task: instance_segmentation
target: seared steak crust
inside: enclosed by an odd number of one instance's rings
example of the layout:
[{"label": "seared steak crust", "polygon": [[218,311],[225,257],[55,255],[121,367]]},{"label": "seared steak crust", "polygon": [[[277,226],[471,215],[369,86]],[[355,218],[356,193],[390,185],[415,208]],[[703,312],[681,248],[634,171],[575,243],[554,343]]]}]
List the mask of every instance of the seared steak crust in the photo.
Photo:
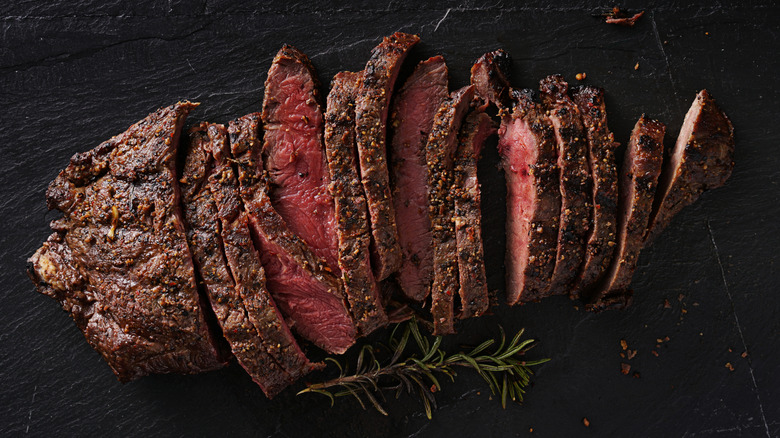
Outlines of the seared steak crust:
[{"label": "seared steak crust", "polygon": [[544,78],[540,83],[541,96],[553,125],[558,146],[558,164],[560,171],[561,210],[556,261],[550,288],[551,294],[567,294],[572,290],[585,255],[591,216],[590,203],[592,182],[588,166],[588,150],[587,135],[581,121],[579,110],[568,96],[568,85],[559,74]]},{"label": "seared steak crust", "polygon": [[599,284],[590,298],[589,309],[597,311],[612,307],[624,307],[630,304],[632,293],[629,288],[640,250],[643,246],[643,239],[647,230],[650,213],[663,161],[663,137],[665,133],[665,127],[662,123],[642,116],[633,129],[621,170],[619,207],[617,220],[618,238],[616,251],[608,272]]},{"label": "seared steak crust", "polygon": [[489,301],[485,268],[481,220],[481,196],[477,173],[477,161],[487,138],[496,132],[495,124],[482,108],[475,108],[467,117],[459,133],[458,146],[454,163],[454,181],[453,190],[455,194],[454,214],[458,259],[459,283],[459,293],[461,301],[460,319],[482,315],[489,308]]},{"label": "seared steak crust", "polygon": [[399,268],[402,258],[395,221],[395,214],[390,191],[388,169],[386,159],[386,123],[393,87],[401,66],[410,48],[419,42],[419,36],[396,32],[373,49],[372,54],[363,71],[356,103],[356,140],[359,157],[362,182],[365,192],[371,223],[372,240],[371,247],[373,268],[377,280],[383,280]]},{"label": "seared steak crust", "polygon": [[237,167],[241,197],[248,216],[262,264],[266,272],[267,286],[275,302],[297,333],[326,351],[338,354],[342,353],[355,342],[355,331],[339,281],[327,267],[323,261],[312,252],[300,237],[291,232],[282,218],[274,209],[268,195],[266,177],[262,170],[262,160],[258,135],[260,117],[257,113],[244,116],[230,123],[229,132],[231,151]]},{"label": "seared steak crust", "polygon": [[595,87],[583,86],[572,91],[572,99],[579,109],[584,127],[587,131],[589,164],[593,185],[591,203],[593,207],[591,230],[587,245],[584,262],[578,277],[576,288],[572,290],[571,298],[580,298],[584,290],[592,286],[608,269],[616,246],[616,219],[618,196],[618,182],[615,152],[619,145],[608,128],[603,90]]},{"label": "seared steak crust", "polygon": [[395,97],[392,111],[391,176],[393,187],[393,200],[398,228],[399,241],[403,257],[397,278],[404,295],[413,301],[422,302],[429,295],[433,277],[433,254],[431,226],[428,210],[428,188],[425,148],[435,115],[441,104],[448,96],[448,72],[443,57],[435,56],[419,64]]},{"label": "seared steak crust", "polygon": [[734,141],[733,127],[729,119],[719,108],[707,90],[701,90],[698,94],[686,116],[674,149],[665,166],[661,177],[648,232],[647,240],[651,240],[663,230],[680,210],[696,201],[703,191],[722,186],[730,176],[733,169]]},{"label": "seared steak crust", "polygon": [[360,335],[367,335],[377,328],[387,324],[388,320],[381,302],[381,292],[371,270],[369,246],[371,237],[366,202],[359,176],[355,145],[355,134],[354,103],[359,74],[351,72],[340,72],[333,79],[327,101],[327,110],[325,114],[325,144],[331,179],[330,191],[335,203],[335,216],[338,229],[338,258],[342,279],[352,315]]},{"label": "seared steak crust", "polygon": [[553,126],[542,107],[533,101],[531,90],[511,92],[514,108],[511,114],[504,110],[499,135],[499,150],[507,182],[507,219],[506,228],[507,250],[506,258],[507,280],[507,302],[511,305],[521,302],[536,301],[548,295],[556,260],[558,233],[561,209],[560,174],[557,160],[558,150]]},{"label": "seared steak crust", "polygon": [[434,275],[431,291],[434,334],[441,335],[454,333],[454,297],[458,290],[458,266],[457,245],[454,221],[454,198],[452,190],[453,180],[453,162],[457,147],[457,135],[474,94],[474,86],[468,86],[454,92],[446,99],[437,112],[426,147],[426,156],[429,172],[428,176],[429,194],[429,211],[432,226]]},{"label": "seared steak crust", "polygon": [[329,268],[338,275],[338,243],[333,199],[328,189],[329,178],[322,136],[324,123],[320,103],[319,84],[313,67],[307,56],[294,47],[285,44],[274,59],[265,84],[262,118],[265,132],[262,150],[263,162],[267,173],[270,197],[274,208],[287,224],[291,231],[303,239],[315,255],[325,260]]},{"label": "seared steak crust", "polygon": [[189,131],[191,140],[181,180],[182,196],[188,238],[196,266],[206,287],[211,304],[231,349],[241,365],[270,398],[314,368],[299,348],[289,329],[272,302],[265,286],[265,275],[258,255],[253,246],[246,216],[242,209],[235,173],[225,158],[228,153],[227,131],[223,125],[203,123]]},{"label": "seared steak crust", "polygon": [[219,358],[206,324],[197,290],[192,261],[179,211],[175,159],[182,123],[195,103],[181,102],[157,111],[91,151],[74,155],[70,163],[48,187],[47,200],[48,208],[60,210],[64,216],[51,224],[54,233],[32,257],[30,275],[40,292],[55,299],[69,312],[89,343],[101,354],[121,381],[129,381],[151,373],[195,373],[223,367],[224,361]]},{"label": "seared steak crust", "polygon": [[476,94],[486,103],[492,103],[500,109],[510,109],[512,106],[511,89],[509,79],[509,75],[511,64],[511,57],[504,51],[499,49],[495,51],[486,53],[477,60],[473,65],[471,69],[471,84],[475,86]]}]

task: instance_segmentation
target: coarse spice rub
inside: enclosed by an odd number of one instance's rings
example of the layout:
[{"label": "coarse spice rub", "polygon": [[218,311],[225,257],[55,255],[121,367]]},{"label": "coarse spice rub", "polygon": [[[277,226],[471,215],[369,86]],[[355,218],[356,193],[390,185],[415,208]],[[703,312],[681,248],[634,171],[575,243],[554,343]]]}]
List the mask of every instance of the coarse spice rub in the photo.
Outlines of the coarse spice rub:
[{"label": "coarse spice rub", "polygon": [[351,313],[360,335],[366,335],[387,324],[388,319],[381,301],[381,292],[371,269],[369,247],[371,238],[366,201],[360,179],[355,148],[355,134],[354,103],[360,73],[340,72],[333,79],[327,101],[327,110],[325,114],[325,144],[331,179],[330,192],[335,202],[335,215],[338,232],[338,261],[341,272],[341,276]]},{"label": "coarse spice rub", "polygon": [[373,270],[377,280],[383,280],[399,268],[402,258],[395,220],[395,214],[390,190],[386,151],[387,118],[393,87],[403,62],[410,48],[419,42],[419,36],[396,32],[373,49],[370,59],[363,70],[356,101],[356,141],[359,158],[362,183],[364,187],[370,217],[372,238],[371,249]]}]

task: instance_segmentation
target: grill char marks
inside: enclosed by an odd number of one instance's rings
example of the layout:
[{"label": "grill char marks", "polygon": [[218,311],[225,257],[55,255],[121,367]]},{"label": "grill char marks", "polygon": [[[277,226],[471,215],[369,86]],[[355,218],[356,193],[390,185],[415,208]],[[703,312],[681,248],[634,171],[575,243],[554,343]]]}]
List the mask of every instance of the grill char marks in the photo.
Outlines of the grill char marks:
[{"label": "grill char marks", "polygon": [[374,48],[363,72],[356,102],[356,140],[359,157],[362,183],[364,187],[370,217],[372,238],[371,247],[373,269],[377,280],[383,280],[398,269],[402,260],[395,220],[395,213],[391,196],[386,158],[386,122],[393,88],[401,66],[410,48],[419,42],[419,36],[397,32],[383,40],[378,46]]},{"label": "grill char marks", "polygon": [[504,112],[499,133],[499,149],[507,183],[507,219],[506,228],[507,250],[506,256],[507,282],[507,300],[510,305],[520,302],[527,302],[539,300],[548,294],[556,261],[556,249],[560,216],[561,198],[559,183],[558,152],[554,129],[544,110],[533,101],[530,90],[512,92],[514,108],[511,114]]},{"label": "grill char marks", "polygon": [[587,86],[583,86],[572,91],[572,98],[579,110],[588,140],[588,156],[593,185],[591,204],[593,205],[592,228],[588,239],[584,262],[577,280],[577,285],[571,294],[571,298],[580,298],[585,290],[594,285],[600,276],[606,272],[614,254],[616,243],[616,218],[618,198],[618,181],[615,151],[619,145],[608,128],[603,89]]},{"label": "grill char marks", "polygon": [[327,157],[331,178],[330,190],[335,202],[335,215],[338,228],[339,265],[342,279],[352,315],[360,335],[367,335],[379,327],[386,325],[388,320],[381,302],[381,292],[371,270],[369,247],[371,237],[366,202],[359,176],[355,146],[354,123],[354,102],[359,73],[343,72],[336,75],[333,79],[327,101],[327,111],[325,115],[325,142]]},{"label": "grill char marks", "polygon": [[684,120],[682,128],[671,155],[668,159],[659,182],[658,193],[653,208],[647,240],[650,241],[663,230],[680,210],[696,201],[703,191],[721,187],[730,176],[734,166],[733,156],[734,152],[734,136],[733,127],[728,117],[720,110],[711,96],[706,90],[702,90],[697,95]]},{"label": "grill char marks", "polygon": [[454,221],[454,199],[452,190],[453,176],[453,163],[458,143],[457,135],[474,94],[474,86],[468,86],[454,92],[443,103],[436,114],[426,147],[426,159],[428,167],[429,204],[433,241],[433,259],[434,273],[431,291],[431,311],[433,318],[435,335],[454,334],[454,297],[458,292],[458,264],[457,245]]},{"label": "grill char marks", "polygon": [[51,224],[54,233],[32,257],[30,275],[40,292],[57,300],[71,315],[91,346],[100,353],[121,381],[128,381],[153,373],[195,373],[220,368],[225,364],[218,356],[204,317],[194,275],[194,270],[178,205],[179,195],[176,182],[175,157],[182,125],[187,115],[197,104],[182,102],[157,111],[91,151],[74,155],[70,163],[48,187],[47,200],[48,208],[60,210],[64,216]]},{"label": "grill char marks", "polygon": [[660,122],[642,116],[633,129],[621,170],[619,191],[620,195],[617,222],[618,238],[615,254],[608,271],[595,290],[595,294],[590,297],[588,308],[595,311],[603,310],[607,308],[622,308],[630,304],[632,294],[629,288],[639,253],[643,245],[643,238],[646,232],[651,209],[663,160],[663,137],[665,133],[665,126]]},{"label": "grill char marks", "polygon": [[397,223],[403,225],[397,229],[403,258],[398,274],[398,280],[405,297],[420,302],[429,295],[433,277],[433,254],[431,224],[428,209],[428,187],[425,148],[435,115],[441,104],[448,96],[448,74],[446,65],[442,56],[435,56],[419,64],[395,98],[391,117],[393,130],[391,156],[394,207]]},{"label": "grill char marks", "polygon": [[221,125],[203,123],[190,131],[191,140],[181,181],[182,197],[188,238],[196,266],[206,287],[209,300],[231,349],[241,365],[270,399],[314,368],[301,351],[285,323],[277,311],[265,287],[265,275],[250,235],[246,215],[242,210],[235,173],[225,158],[228,153],[227,130]]},{"label": "grill char marks", "polygon": [[540,83],[541,96],[553,125],[558,146],[558,164],[560,171],[561,210],[556,261],[550,289],[551,294],[567,294],[572,290],[584,258],[590,225],[591,214],[589,201],[592,184],[588,164],[588,152],[587,135],[583,127],[578,109],[568,96],[568,85],[559,74],[544,78]]},{"label": "grill char marks", "polygon": [[355,331],[339,281],[325,265],[323,260],[317,257],[299,237],[289,230],[285,222],[272,206],[267,191],[267,184],[262,168],[262,160],[258,135],[260,117],[257,113],[244,116],[230,123],[229,132],[231,151],[238,170],[241,197],[247,212],[254,240],[266,273],[267,287],[278,307],[297,333],[328,352],[340,354],[355,342]]},{"label": "grill char marks", "polygon": [[481,108],[476,108],[467,116],[459,134],[458,147],[454,164],[454,187],[455,199],[454,206],[459,278],[459,293],[461,301],[460,319],[482,315],[489,308],[489,302],[485,269],[481,222],[481,196],[477,173],[477,161],[486,140],[496,132],[495,124]]},{"label": "grill char marks", "polygon": [[505,51],[501,50],[486,53],[475,62],[471,69],[471,84],[475,86],[476,93],[483,101],[492,103],[500,109],[510,109],[512,106],[511,89],[509,81],[509,75],[511,63],[511,59]]},{"label": "grill char marks", "polygon": [[301,237],[316,255],[326,261],[328,267],[338,275],[338,244],[333,199],[328,190],[329,178],[322,136],[324,123],[319,101],[319,86],[313,66],[304,53],[286,44],[277,54],[268,73],[266,82],[262,116],[265,133],[262,151],[264,164],[267,171],[270,197],[275,209],[287,224],[292,232]]}]

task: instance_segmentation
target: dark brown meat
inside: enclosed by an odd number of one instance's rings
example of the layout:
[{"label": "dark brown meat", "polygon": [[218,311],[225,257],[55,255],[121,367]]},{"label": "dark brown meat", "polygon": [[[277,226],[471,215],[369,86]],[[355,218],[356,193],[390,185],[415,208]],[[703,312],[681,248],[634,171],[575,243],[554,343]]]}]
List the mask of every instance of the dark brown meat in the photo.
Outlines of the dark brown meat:
[{"label": "dark brown meat", "polygon": [[482,108],[475,108],[467,117],[459,133],[458,146],[454,163],[454,181],[453,190],[455,194],[454,214],[458,259],[459,283],[459,292],[461,303],[460,319],[482,315],[489,308],[489,301],[485,268],[481,218],[481,196],[477,173],[477,161],[486,140],[496,132],[495,124]]},{"label": "dark brown meat", "polygon": [[377,328],[387,324],[388,320],[381,302],[381,292],[371,269],[369,248],[371,239],[366,202],[359,176],[355,147],[354,122],[354,99],[360,74],[351,72],[340,72],[333,79],[327,101],[327,111],[325,115],[325,144],[331,179],[330,191],[335,201],[335,215],[338,232],[339,251],[338,255],[341,277],[349,303],[351,312],[359,333],[366,336]]},{"label": "dark brown meat", "polygon": [[437,111],[448,94],[448,71],[443,57],[436,56],[420,63],[395,97],[391,117],[392,122],[391,177],[393,185],[393,200],[398,228],[398,236],[403,258],[398,274],[398,281],[405,296],[420,303],[429,295],[433,277],[433,254],[431,226],[428,210],[428,188],[425,146]]},{"label": "dark brown meat", "polygon": [[535,301],[549,294],[550,283],[555,265],[561,198],[559,183],[558,152],[553,125],[541,107],[532,100],[530,90],[512,92],[514,107],[513,113],[504,112],[499,133],[499,149],[507,183],[506,256],[507,301],[511,305],[521,302]]},{"label": "dark brown meat", "polygon": [[101,354],[121,381],[128,381],[153,373],[196,373],[223,367],[224,361],[219,358],[206,322],[196,284],[195,275],[178,204],[175,162],[181,127],[187,115],[197,104],[181,102],[157,111],[91,151],[74,155],[69,165],[48,187],[47,200],[49,208],[60,210],[64,216],[52,223],[53,234],[31,258],[30,275],[40,292],[55,299],[69,312],[89,343]]},{"label": "dark brown meat", "polygon": [[511,64],[511,57],[504,51],[499,49],[493,52],[486,53],[475,62],[471,69],[471,84],[475,86],[476,94],[486,103],[492,103],[500,109],[512,109],[511,89],[509,79],[509,75]]},{"label": "dark brown meat", "polygon": [[419,42],[419,36],[396,32],[373,49],[371,56],[363,71],[356,102],[356,141],[360,164],[361,177],[365,192],[370,218],[372,238],[371,247],[373,269],[377,280],[383,280],[398,269],[402,260],[395,220],[395,213],[391,196],[386,158],[386,122],[393,88],[401,66],[410,48]]},{"label": "dark brown meat", "polygon": [[734,136],[733,127],[728,117],[719,109],[714,100],[705,89],[698,94],[687,114],[673,150],[665,165],[659,182],[658,195],[653,206],[647,240],[650,241],[663,230],[680,210],[696,201],[704,191],[722,186],[730,176],[734,166],[733,156],[734,152]]},{"label": "dark brown meat", "polygon": [[246,216],[242,209],[235,173],[227,161],[228,148],[227,131],[223,125],[202,123],[190,131],[191,141],[181,179],[182,203],[188,238],[196,266],[205,285],[210,302],[225,337],[238,361],[270,399],[300,377],[315,368],[303,354],[271,299],[265,285],[265,275],[258,255],[253,246]]},{"label": "dark brown meat", "polygon": [[244,116],[230,123],[229,132],[231,151],[237,167],[242,201],[249,217],[250,225],[266,276],[267,287],[277,305],[297,333],[328,352],[339,354],[347,350],[355,341],[355,330],[339,281],[327,267],[297,235],[290,231],[285,222],[273,208],[267,192],[267,184],[262,169],[261,145],[258,137],[260,117],[257,113]]},{"label": "dark brown meat", "polygon": [[554,75],[543,79],[540,83],[541,98],[546,107],[555,132],[555,136],[558,146],[558,164],[560,171],[561,210],[556,261],[550,288],[550,294],[567,294],[573,289],[585,255],[591,216],[590,203],[592,183],[588,165],[588,150],[587,135],[582,123],[578,108],[568,96],[568,85],[561,76]]},{"label": "dark brown meat", "polygon": [[285,45],[277,54],[269,71],[265,86],[262,117],[265,133],[262,151],[264,164],[267,171],[271,200],[275,209],[293,232],[303,239],[315,254],[326,261],[329,267],[338,275],[338,244],[334,211],[334,202],[328,190],[329,178],[322,136],[324,124],[319,101],[319,85],[312,65],[306,55],[290,45]]},{"label": "dark brown meat", "polygon": [[453,163],[458,144],[458,132],[474,95],[474,86],[468,86],[455,91],[444,102],[435,115],[432,129],[426,145],[426,158],[428,167],[429,205],[433,242],[433,260],[434,272],[431,290],[431,312],[433,316],[434,334],[441,335],[454,333],[454,297],[458,292],[458,267],[457,244],[454,222],[454,198],[452,190],[453,180]]},{"label": "dark brown meat", "polygon": [[581,296],[584,290],[595,284],[599,277],[607,271],[613,256],[616,244],[616,219],[618,195],[618,181],[615,151],[619,145],[608,128],[603,90],[588,86],[584,86],[572,91],[572,98],[579,110],[587,133],[589,166],[593,185],[591,203],[593,207],[591,229],[587,244],[584,261],[571,296],[576,299]]},{"label": "dark brown meat", "polygon": [[632,131],[620,175],[620,192],[617,222],[618,237],[616,251],[607,273],[589,298],[589,310],[599,311],[608,308],[622,308],[630,304],[632,294],[629,288],[639,253],[643,245],[643,238],[647,229],[649,217],[663,161],[663,137],[665,133],[665,127],[662,123],[642,116]]}]

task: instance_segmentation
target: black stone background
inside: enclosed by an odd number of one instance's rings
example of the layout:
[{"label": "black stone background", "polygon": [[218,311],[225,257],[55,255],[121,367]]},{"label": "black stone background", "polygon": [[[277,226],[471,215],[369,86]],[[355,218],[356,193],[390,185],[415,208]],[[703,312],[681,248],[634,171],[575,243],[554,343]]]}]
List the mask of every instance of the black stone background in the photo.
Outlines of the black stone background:
[{"label": "black stone background", "polygon": [[[686,2],[625,1],[624,8],[647,11],[633,29],[607,25],[593,15],[613,5],[607,2],[476,1],[395,1],[383,6],[366,0],[341,5],[293,0],[250,3],[219,0],[153,2],[151,1],[7,1],[0,6],[0,88],[1,208],[0,331],[0,434],[6,436],[264,436],[273,437],[516,436],[532,434],[540,436],[780,436],[780,311],[778,257],[780,158],[777,102],[780,8],[771,2],[726,1],[697,7]],[[397,30],[421,34],[422,42],[411,55],[413,62],[440,52],[449,62],[452,88],[466,85],[469,65],[483,52],[503,47],[514,57],[514,86],[533,87],[546,74],[563,73],[572,83],[577,72],[587,72],[585,83],[606,87],[610,126],[624,143],[635,120],[644,112],[668,123],[670,145],[697,90],[708,88],[736,126],[736,169],[725,187],[709,193],[679,215],[654,245],[643,252],[634,279],[635,303],[628,311],[590,315],[562,296],[519,308],[500,307],[493,316],[463,323],[450,345],[474,343],[497,334],[500,323],[511,333],[522,327],[541,343],[530,356],[553,358],[538,370],[524,404],[503,410],[476,375],[465,371],[438,395],[439,407],[429,422],[415,396],[388,402],[389,417],[362,410],[353,400],[341,399],[330,409],[327,400],[316,395],[296,397],[292,389],[269,402],[238,366],[197,376],[153,376],[122,386],[55,302],[36,293],[24,272],[26,259],[49,234],[44,190],[74,152],[88,150],[159,107],[186,98],[203,103],[189,119],[223,122],[260,108],[264,79],[274,54],[284,42],[296,45],[311,57],[325,84],[341,69],[359,70],[380,38]],[[503,290],[504,188],[495,150],[488,150],[481,164],[489,286]],[[620,374],[620,339],[639,352],[630,362],[639,379]],[[656,348],[656,338],[671,338]]]}]

